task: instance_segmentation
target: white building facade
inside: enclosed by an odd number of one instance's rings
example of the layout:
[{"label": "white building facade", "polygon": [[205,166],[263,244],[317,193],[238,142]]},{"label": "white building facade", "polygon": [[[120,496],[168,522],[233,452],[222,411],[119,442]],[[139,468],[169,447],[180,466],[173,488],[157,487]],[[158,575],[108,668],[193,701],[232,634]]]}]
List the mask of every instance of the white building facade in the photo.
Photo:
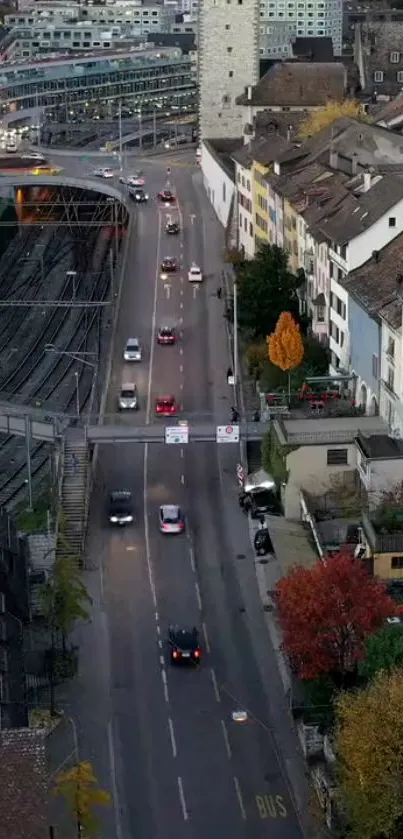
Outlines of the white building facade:
[{"label": "white building facade", "polygon": [[253,206],[252,181],[252,175],[250,166],[244,165],[236,162],[235,167],[235,173],[237,197],[237,213],[238,235],[239,248],[242,249],[247,258],[253,258],[255,253]]},{"label": "white building facade", "polygon": [[200,0],[199,17],[199,119],[201,140],[221,137],[232,138],[241,137],[243,128],[243,107],[236,104],[236,99],[242,92],[246,86],[256,84],[259,77],[259,0]]},{"label": "white building facade", "polygon": [[335,56],[342,55],[342,0],[260,0],[260,58],[286,58],[292,56],[291,42],[297,37],[331,37]]},{"label": "white building facade", "polygon": [[221,224],[226,228],[229,222],[231,208],[235,195],[235,182],[226,171],[221,164],[218,158],[206,144],[203,144],[202,155],[202,167],[204,187],[211,203]]}]

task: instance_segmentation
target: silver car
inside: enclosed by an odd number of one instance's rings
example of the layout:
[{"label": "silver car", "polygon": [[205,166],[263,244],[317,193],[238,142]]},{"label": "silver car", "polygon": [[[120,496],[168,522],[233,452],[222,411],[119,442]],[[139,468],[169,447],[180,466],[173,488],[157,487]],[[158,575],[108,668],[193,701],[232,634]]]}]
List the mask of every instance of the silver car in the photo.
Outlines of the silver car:
[{"label": "silver car", "polygon": [[162,505],[159,509],[159,519],[160,531],[165,534],[178,534],[184,532],[185,523],[183,514],[179,506],[175,505]]},{"label": "silver car", "polygon": [[136,385],[131,383],[126,384],[122,385],[119,397],[118,404],[120,410],[138,410],[138,395]]},{"label": "silver car", "polygon": [[129,338],[126,343],[126,345],[123,356],[125,361],[130,362],[140,362],[142,359],[142,350],[140,342],[137,338]]}]

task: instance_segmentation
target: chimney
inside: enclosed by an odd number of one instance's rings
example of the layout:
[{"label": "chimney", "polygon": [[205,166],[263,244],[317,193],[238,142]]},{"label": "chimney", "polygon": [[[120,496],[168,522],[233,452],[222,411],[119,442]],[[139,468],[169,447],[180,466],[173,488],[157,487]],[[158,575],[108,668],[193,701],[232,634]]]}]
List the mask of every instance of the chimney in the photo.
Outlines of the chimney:
[{"label": "chimney", "polygon": [[333,170],[338,168],[338,152],[332,146],[330,149],[330,166]]},{"label": "chimney", "polygon": [[371,184],[371,173],[369,172],[364,172],[363,179],[363,192],[367,192],[370,190]]},{"label": "chimney", "polygon": [[353,152],[351,162],[351,172],[353,176],[357,175],[358,167],[358,157],[356,152]]}]

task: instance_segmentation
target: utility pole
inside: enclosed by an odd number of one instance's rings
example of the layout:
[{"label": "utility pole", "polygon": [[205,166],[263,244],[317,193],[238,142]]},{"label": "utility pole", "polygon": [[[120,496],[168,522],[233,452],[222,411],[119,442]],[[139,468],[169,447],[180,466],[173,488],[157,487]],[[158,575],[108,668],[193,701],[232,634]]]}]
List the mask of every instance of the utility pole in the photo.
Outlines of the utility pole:
[{"label": "utility pole", "polygon": [[31,512],[33,508],[32,481],[31,458],[31,425],[30,418],[27,414],[25,417],[25,427],[26,449],[27,471],[28,499],[28,508]]},{"label": "utility pole", "polygon": [[139,150],[142,150],[142,107],[140,106],[138,118],[139,122]]},{"label": "utility pole", "polygon": [[119,158],[120,172],[122,172],[123,160],[123,155],[122,132],[122,103],[119,99],[118,119],[119,135]]},{"label": "utility pole", "polygon": [[233,285],[233,306],[234,328],[234,373],[235,387],[238,383],[238,309],[237,286],[237,281],[235,277]]},{"label": "utility pole", "polygon": [[154,106],[153,115],[153,147],[155,148],[157,144],[157,139],[156,120],[156,110]]}]

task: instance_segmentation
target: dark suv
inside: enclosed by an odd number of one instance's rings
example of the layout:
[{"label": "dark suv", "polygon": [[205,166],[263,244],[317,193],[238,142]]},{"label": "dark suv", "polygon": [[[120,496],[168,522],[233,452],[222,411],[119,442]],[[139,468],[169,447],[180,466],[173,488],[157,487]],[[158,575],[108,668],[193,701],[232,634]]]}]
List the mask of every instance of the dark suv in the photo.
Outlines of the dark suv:
[{"label": "dark suv", "polygon": [[170,649],[170,658],[172,663],[184,663],[199,664],[201,660],[202,652],[199,642],[199,633],[195,626],[191,629],[177,626],[170,626],[168,634],[168,641]]}]

